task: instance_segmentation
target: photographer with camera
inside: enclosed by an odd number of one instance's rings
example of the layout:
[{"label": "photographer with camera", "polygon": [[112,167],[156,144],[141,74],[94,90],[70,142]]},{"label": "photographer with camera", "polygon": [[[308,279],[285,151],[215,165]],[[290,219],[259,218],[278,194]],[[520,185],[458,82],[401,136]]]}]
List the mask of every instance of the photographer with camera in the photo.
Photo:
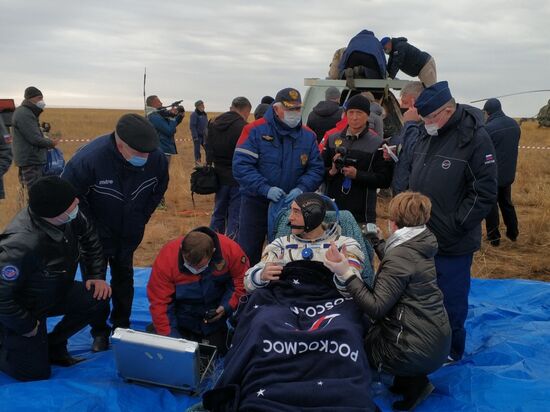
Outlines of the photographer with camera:
[{"label": "photographer with camera", "polygon": [[370,111],[370,101],[362,95],[356,95],[347,102],[346,111],[348,126],[340,132],[334,133],[327,138],[323,153],[323,157],[326,169],[326,192],[329,197],[334,198],[339,208],[343,210],[349,210],[368,236],[376,237],[376,214],[377,188],[388,188],[391,182],[393,162],[384,160],[382,151],[378,150],[383,143],[382,137],[373,134],[368,128],[368,122]]},{"label": "photographer with camera", "polygon": [[152,95],[146,98],[146,115],[148,120],[152,123],[156,130],[159,137],[160,144],[160,148],[166,156],[168,163],[170,163],[171,155],[177,154],[177,150],[174,137],[177,127],[183,120],[185,113],[184,107],[180,105],[181,101],[175,102],[168,106],[164,106],[157,95]]},{"label": "photographer with camera", "polygon": [[199,227],[185,235],[169,242],[161,250],[155,260],[147,287],[147,292],[155,333],[166,336],[179,337],[196,341],[206,340],[217,348],[222,355],[228,349],[226,320],[237,307],[240,297],[244,295],[243,277],[249,267],[248,258],[237,243],[224,235],[218,234],[205,227]]}]

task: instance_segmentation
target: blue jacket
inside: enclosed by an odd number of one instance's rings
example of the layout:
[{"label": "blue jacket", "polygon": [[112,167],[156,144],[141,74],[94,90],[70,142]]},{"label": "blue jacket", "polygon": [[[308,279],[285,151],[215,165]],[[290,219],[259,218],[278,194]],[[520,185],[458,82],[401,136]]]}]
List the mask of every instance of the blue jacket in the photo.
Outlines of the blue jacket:
[{"label": "blue jacket", "polygon": [[314,132],[310,129],[301,125],[291,129],[276,118],[271,106],[262,118],[246,126],[243,130],[236,147],[233,159],[233,174],[241,188],[241,193],[251,196],[259,196],[266,197],[269,190],[272,186],[278,187],[289,193],[293,188],[298,188],[305,192],[313,192],[320,186],[324,175],[324,166],[322,161]]},{"label": "blue jacket", "polygon": [[190,120],[190,128],[193,140],[202,140],[206,133],[208,118],[206,113],[202,114],[198,114],[197,109],[191,113]]},{"label": "blue jacket", "polygon": [[395,78],[395,77],[399,70],[412,77],[417,77],[419,73],[432,56],[426,52],[422,51],[408,43],[406,38],[402,37],[398,38],[392,38],[392,50],[388,62],[387,70],[390,78]]},{"label": "blue jacket", "polygon": [[374,33],[368,30],[363,30],[351,39],[339,63],[339,69],[340,73],[346,68],[346,64],[348,59],[353,52],[360,52],[371,55],[375,58],[378,63],[380,71],[383,77],[385,77],[386,71],[386,61],[384,51],[379,41],[375,36]]},{"label": "blue jacket", "polygon": [[159,150],[150,153],[146,164],[142,167],[134,167],[124,159],[116,147],[114,134],[100,136],[78,150],[67,164],[61,177],[71,182],[76,189],[81,202],[81,206],[93,220],[101,240],[105,255],[126,255],[134,251],[141,242],[146,224],[165,193],[168,183],[168,170],[166,156]]},{"label": "blue jacket", "polygon": [[457,105],[456,111],[436,136],[430,136],[425,132],[419,137],[414,150],[409,185],[411,190],[420,192],[429,197],[432,203],[431,217],[427,225],[436,236],[439,247],[439,253],[443,255],[463,255],[471,253],[479,249],[481,241],[481,223],[496,202],[497,188],[497,173],[494,147],[483,123],[480,110],[469,106]]},{"label": "blue jacket", "polygon": [[163,116],[157,112],[153,112],[147,116],[148,120],[152,123],[156,130],[160,141],[160,150],[166,154],[177,154],[177,150],[174,138],[177,126],[183,121],[183,115],[179,115],[169,118]]},{"label": "blue jacket", "polygon": [[507,116],[500,110],[490,115],[487,120],[485,127],[494,145],[496,152],[498,175],[498,187],[505,187],[514,183],[515,177],[518,153],[518,146],[521,134],[521,130],[517,122],[513,119]]},{"label": "blue jacket", "polygon": [[391,138],[390,143],[392,145],[396,145],[399,161],[395,164],[391,187],[393,191],[394,196],[408,189],[409,187],[409,178],[412,161],[413,159],[414,147],[420,135],[424,133],[423,122],[418,123],[413,121],[407,121],[399,133]]}]

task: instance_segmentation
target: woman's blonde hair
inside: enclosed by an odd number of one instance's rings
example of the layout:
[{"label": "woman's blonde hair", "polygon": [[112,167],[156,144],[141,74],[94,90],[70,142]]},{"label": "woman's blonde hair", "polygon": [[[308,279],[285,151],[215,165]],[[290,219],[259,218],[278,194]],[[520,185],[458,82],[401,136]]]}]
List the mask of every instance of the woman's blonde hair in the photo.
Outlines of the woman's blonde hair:
[{"label": "woman's blonde hair", "polygon": [[431,202],[429,198],[417,192],[408,191],[399,194],[390,201],[389,208],[389,219],[394,222],[399,228],[419,226],[426,224],[430,217],[431,207]]}]

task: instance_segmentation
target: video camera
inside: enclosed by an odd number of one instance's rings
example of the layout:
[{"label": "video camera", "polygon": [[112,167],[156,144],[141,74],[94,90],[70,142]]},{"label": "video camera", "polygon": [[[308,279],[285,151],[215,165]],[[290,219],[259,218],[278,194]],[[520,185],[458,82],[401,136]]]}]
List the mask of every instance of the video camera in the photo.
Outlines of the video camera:
[{"label": "video camera", "polygon": [[340,146],[336,148],[336,153],[341,155],[339,157],[335,159],[334,160],[334,164],[337,170],[341,171],[343,167],[354,166],[352,167],[357,167],[357,163],[358,163],[357,159],[352,158],[348,157],[347,148],[342,146]]},{"label": "video camera", "polygon": [[[162,106],[157,109],[158,113],[164,117],[175,117],[179,115],[183,115],[185,113],[185,109],[184,108],[181,104],[183,100],[184,99],[177,101],[176,101],[166,106]],[[171,110],[175,108],[176,109],[176,113],[175,113]]]}]

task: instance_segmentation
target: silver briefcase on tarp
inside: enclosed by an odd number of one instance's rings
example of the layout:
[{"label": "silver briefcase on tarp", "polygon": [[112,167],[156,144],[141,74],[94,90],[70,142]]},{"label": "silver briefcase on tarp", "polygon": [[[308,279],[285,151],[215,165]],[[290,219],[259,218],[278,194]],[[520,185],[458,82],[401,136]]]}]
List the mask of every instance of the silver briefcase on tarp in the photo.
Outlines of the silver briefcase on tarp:
[{"label": "silver briefcase on tarp", "polygon": [[204,345],[197,342],[136,331],[129,329],[117,328],[111,338],[118,373],[125,380],[164,386],[188,392],[196,392],[201,382],[210,368],[217,349],[209,345]]}]

